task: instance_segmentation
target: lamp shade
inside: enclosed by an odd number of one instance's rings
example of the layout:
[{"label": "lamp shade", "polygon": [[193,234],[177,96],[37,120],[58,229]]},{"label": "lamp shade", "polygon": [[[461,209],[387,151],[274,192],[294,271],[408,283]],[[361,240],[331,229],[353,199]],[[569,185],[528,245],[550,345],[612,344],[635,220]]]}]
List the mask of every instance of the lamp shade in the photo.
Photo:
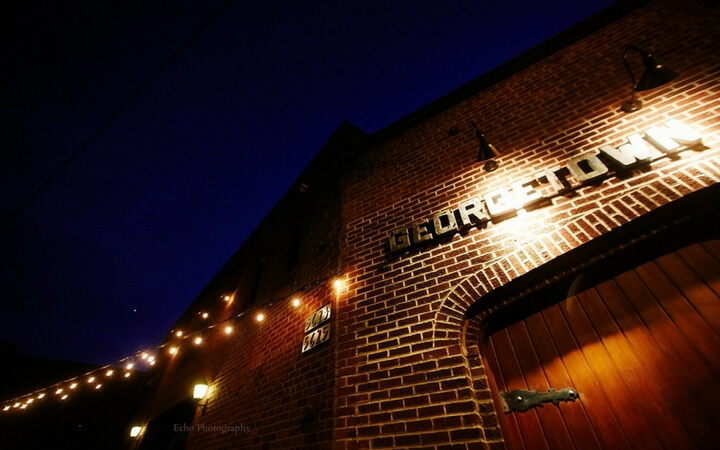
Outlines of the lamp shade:
[{"label": "lamp shade", "polygon": [[636,91],[642,91],[652,89],[660,86],[669,82],[678,76],[676,72],[657,63],[651,53],[648,53],[643,56],[644,71],[639,80],[635,88]]},{"label": "lamp shade", "polygon": [[193,394],[193,398],[198,400],[204,398],[208,390],[208,385],[204,383],[199,383],[194,386]]}]

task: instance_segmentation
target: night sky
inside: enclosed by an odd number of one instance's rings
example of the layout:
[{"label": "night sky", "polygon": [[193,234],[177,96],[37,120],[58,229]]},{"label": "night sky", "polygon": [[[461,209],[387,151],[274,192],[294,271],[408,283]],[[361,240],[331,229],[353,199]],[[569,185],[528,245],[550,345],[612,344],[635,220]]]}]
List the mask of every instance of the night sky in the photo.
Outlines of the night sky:
[{"label": "night sky", "polygon": [[371,134],[527,50],[613,2],[609,0],[481,1],[372,0],[359,2],[126,0],[121,2],[17,0],[0,5],[0,276],[0,341],[13,343],[19,353],[107,365],[161,341],[164,334],[274,205],[344,119]]}]

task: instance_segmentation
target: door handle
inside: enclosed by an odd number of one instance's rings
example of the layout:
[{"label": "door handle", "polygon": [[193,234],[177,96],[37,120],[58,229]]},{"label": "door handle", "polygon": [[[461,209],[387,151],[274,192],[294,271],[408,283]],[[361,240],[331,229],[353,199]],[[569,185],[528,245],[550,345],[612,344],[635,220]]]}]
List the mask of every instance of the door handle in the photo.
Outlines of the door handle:
[{"label": "door handle", "polygon": [[569,388],[565,388],[560,390],[556,390],[549,388],[547,392],[540,393],[536,390],[531,391],[518,389],[508,392],[500,392],[501,399],[503,404],[503,410],[507,413],[513,410],[524,411],[537,406],[541,406],[545,402],[551,402],[556,405],[561,401],[575,401],[579,396],[576,390]]}]

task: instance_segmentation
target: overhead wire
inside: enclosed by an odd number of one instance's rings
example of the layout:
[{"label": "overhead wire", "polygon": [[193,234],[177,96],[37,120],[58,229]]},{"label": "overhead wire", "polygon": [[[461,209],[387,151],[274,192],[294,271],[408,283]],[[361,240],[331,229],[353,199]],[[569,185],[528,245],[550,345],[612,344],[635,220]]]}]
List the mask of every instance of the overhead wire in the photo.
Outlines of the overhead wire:
[{"label": "overhead wire", "polygon": [[229,7],[233,0],[226,0],[215,10],[211,16],[207,19],[167,58],[163,62],[138,88],[134,90],[106,120],[86,139],[23,201],[7,216],[0,223],[0,230],[8,227],[27,207],[41,193],[79,156],[83,153],[96,138],[117,119],[124,110],[149,87],[168,66],[196,39]]}]

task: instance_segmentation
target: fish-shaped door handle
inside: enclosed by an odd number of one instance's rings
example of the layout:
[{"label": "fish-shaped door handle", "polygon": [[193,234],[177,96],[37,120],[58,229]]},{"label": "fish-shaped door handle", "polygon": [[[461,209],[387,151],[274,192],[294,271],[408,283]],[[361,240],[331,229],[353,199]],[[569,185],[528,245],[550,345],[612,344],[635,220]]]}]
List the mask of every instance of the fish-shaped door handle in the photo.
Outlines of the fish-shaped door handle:
[{"label": "fish-shaped door handle", "polygon": [[525,411],[536,406],[541,406],[545,402],[551,402],[556,405],[561,401],[575,401],[579,396],[576,390],[571,388],[565,388],[560,390],[556,390],[549,388],[547,392],[540,393],[536,390],[531,391],[518,389],[508,392],[501,392],[500,394],[503,404],[503,408],[506,413],[514,410],[521,411]]}]

